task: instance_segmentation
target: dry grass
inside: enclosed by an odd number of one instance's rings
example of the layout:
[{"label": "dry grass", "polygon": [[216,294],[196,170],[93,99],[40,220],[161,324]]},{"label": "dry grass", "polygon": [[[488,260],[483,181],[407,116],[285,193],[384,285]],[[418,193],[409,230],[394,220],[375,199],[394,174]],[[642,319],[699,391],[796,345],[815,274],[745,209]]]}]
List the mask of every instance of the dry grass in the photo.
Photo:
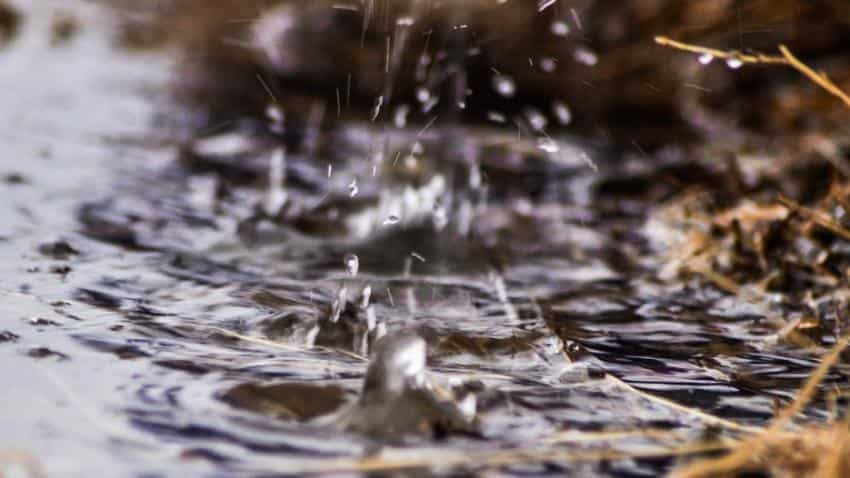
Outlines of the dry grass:
[{"label": "dry grass", "polygon": [[714,58],[737,61],[749,64],[777,64],[791,66],[826,91],[842,100],[850,108],[850,97],[843,91],[823,72],[817,72],[801,61],[784,45],[778,46],[781,56],[775,56],[758,53],[754,54],[748,54],[733,50],[722,50],[686,43],[673,40],[663,36],[656,36],[655,42],[662,45],[689,52],[710,55]]}]

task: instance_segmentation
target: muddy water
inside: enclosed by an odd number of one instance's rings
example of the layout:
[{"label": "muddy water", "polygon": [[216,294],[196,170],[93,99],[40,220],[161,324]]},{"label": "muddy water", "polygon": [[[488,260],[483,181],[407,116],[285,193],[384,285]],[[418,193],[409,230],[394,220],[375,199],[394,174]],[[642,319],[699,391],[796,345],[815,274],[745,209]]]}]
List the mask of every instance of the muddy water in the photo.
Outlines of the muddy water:
[{"label": "muddy water", "polygon": [[[268,172],[277,144],[245,127],[227,127],[193,143],[167,133],[167,88],[174,61],[169,52],[129,53],[114,47],[111,16],[91,4],[72,5],[77,29],[57,42],[53,33],[65,2],[27,4],[18,33],[0,52],[3,153],[0,214],[0,367],[4,383],[0,397],[0,473],[19,469],[40,476],[172,476],[299,475],[313,471],[356,476],[365,456],[380,456],[409,473],[431,474],[652,476],[674,464],[674,459],[519,459],[513,464],[492,464],[495,452],[635,452],[673,446],[728,427],[639,393],[638,389],[744,424],[764,424],[777,401],[789,397],[815,364],[813,352],[776,341],[776,311],[767,303],[741,300],[699,282],[667,284],[658,280],[652,240],[642,233],[647,209],[670,192],[691,173],[685,157],[635,157],[575,138],[557,138],[547,146],[495,129],[435,125],[388,132],[364,122],[321,133],[318,147],[285,155],[285,205],[269,214]],[[383,331],[415,330],[427,343],[429,381],[449,387],[463,386],[478,398],[474,427],[415,426],[392,438],[341,428],[337,419],[360,395],[371,349]],[[590,440],[591,432],[653,430],[673,431],[674,436]],[[835,388],[846,372],[839,367],[828,382]],[[383,160],[377,162],[374,144],[386,145]]]}]

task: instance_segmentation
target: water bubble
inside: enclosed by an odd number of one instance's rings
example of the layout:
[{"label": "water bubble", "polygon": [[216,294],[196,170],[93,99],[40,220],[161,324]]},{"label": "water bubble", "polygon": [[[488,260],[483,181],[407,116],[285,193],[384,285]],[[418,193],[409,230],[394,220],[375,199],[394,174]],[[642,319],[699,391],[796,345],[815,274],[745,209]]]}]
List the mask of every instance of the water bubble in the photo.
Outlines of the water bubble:
[{"label": "water bubble", "polygon": [[357,275],[359,270],[359,259],[357,255],[352,253],[347,253],[344,258],[344,263],[349,274],[353,277]]},{"label": "water bubble", "polygon": [[557,36],[564,36],[569,35],[570,29],[567,23],[563,21],[554,21],[550,26],[550,32]]},{"label": "water bubble", "polygon": [[570,123],[572,119],[572,115],[570,110],[567,105],[559,101],[555,101],[552,106],[553,112],[559,123],[563,125],[566,125]]},{"label": "water bubble", "polygon": [[732,57],[734,58],[729,58],[726,62],[727,66],[732,69],[736,69],[740,68],[743,64],[743,63],[744,62],[737,58]]},{"label": "water bubble", "polygon": [[515,83],[513,79],[505,75],[498,74],[493,77],[493,86],[498,94],[504,97],[513,97],[516,92],[516,87]]},{"label": "water bubble", "polygon": [[711,63],[714,59],[713,55],[709,53],[705,53],[700,55],[697,59],[699,63],[703,65],[707,65]]},{"label": "water bubble", "polygon": [[359,188],[357,183],[357,179],[356,178],[351,181],[348,186],[349,192],[349,196],[353,198],[354,197],[359,193]]},{"label": "water bubble", "polygon": [[398,216],[394,214],[390,214],[382,223],[383,226],[393,225],[398,223],[400,220],[399,216]]}]

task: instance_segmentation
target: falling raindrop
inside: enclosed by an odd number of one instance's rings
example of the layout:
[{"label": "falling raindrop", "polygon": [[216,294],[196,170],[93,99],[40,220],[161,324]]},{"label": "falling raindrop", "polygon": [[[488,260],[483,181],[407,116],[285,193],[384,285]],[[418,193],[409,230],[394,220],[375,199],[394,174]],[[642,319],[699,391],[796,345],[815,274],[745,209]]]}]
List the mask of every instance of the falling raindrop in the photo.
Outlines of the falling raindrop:
[{"label": "falling raindrop", "polygon": [[357,275],[359,270],[359,259],[357,255],[352,253],[347,253],[344,258],[344,263],[349,274],[353,277]]},{"label": "falling raindrop", "polygon": [[489,111],[487,114],[487,118],[491,121],[497,123],[504,123],[506,122],[506,118],[504,114],[500,112],[494,111]]},{"label": "falling raindrop", "polygon": [[507,97],[513,97],[516,92],[516,87],[515,83],[513,79],[505,75],[498,74],[493,77],[493,86],[496,91],[500,96]]},{"label": "falling raindrop", "polygon": [[703,65],[707,65],[711,63],[714,59],[713,55],[709,53],[705,53],[700,55],[697,59],[699,63]]},{"label": "falling raindrop", "polygon": [[336,299],[332,302],[331,313],[329,319],[331,323],[336,323],[339,319],[341,315],[342,311],[345,307],[347,302],[347,287],[344,286],[339,289]]},{"label": "falling raindrop", "polygon": [[354,197],[359,193],[359,188],[357,183],[357,179],[356,178],[351,181],[348,186],[349,192],[349,196],[353,198]]},{"label": "falling raindrop", "polygon": [[332,176],[333,172],[333,165],[329,163],[327,167],[327,177],[329,180]]},{"label": "falling raindrop", "polygon": [[396,21],[396,25],[401,26],[410,26],[414,24],[414,18],[410,16],[402,16],[404,17],[399,17]]},{"label": "falling raindrop", "polygon": [[407,104],[402,104],[397,107],[395,111],[394,118],[394,125],[398,128],[402,128],[406,126],[407,122],[407,117],[411,108]]},{"label": "falling raindrop", "polygon": [[366,309],[369,307],[372,290],[371,286],[367,284],[363,289],[361,293],[361,303],[360,305],[361,309]]},{"label": "falling raindrop", "polygon": [[425,103],[426,102],[430,99],[431,95],[430,91],[426,88],[422,87],[419,87],[416,92],[416,96],[417,100],[421,103]]},{"label": "falling raindrop", "polygon": [[550,73],[555,71],[557,63],[556,60],[551,57],[540,57],[539,62],[540,68],[545,72]]},{"label": "falling raindrop", "polygon": [[374,122],[380,114],[380,111],[383,104],[384,97],[382,96],[378,96],[375,101],[371,117],[371,121]]},{"label": "falling raindrop", "polygon": [[572,119],[572,115],[570,110],[568,106],[562,102],[556,100],[552,106],[554,114],[560,124],[565,125],[569,124]]},{"label": "falling raindrop", "polygon": [[574,59],[579,63],[589,66],[593,66],[597,64],[598,60],[598,56],[594,52],[587,48],[579,46],[576,49],[574,53]]},{"label": "falling raindrop", "polygon": [[265,113],[271,124],[270,128],[273,132],[281,135],[284,131],[285,116],[283,111],[279,105],[273,103],[267,106]]},{"label": "falling raindrop", "polygon": [[445,207],[437,203],[434,210],[433,215],[433,222],[435,227],[438,231],[444,229],[448,222],[448,217],[447,212]]},{"label": "falling raindrop", "polygon": [[550,25],[550,29],[551,33],[557,36],[566,36],[570,33],[570,29],[567,23],[563,21],[555,21]]},{"label": "falling raindrop", "polygon": [[277,148],[271,156],[269,166],[269,187],[264,207],[266,213],[270,216],[276,216],[287,201],[287,195],[284,188],[286,164],[286,157],[283,148]]},{"label": "falling raindrop", "polygon": [[426,259],[420,254],[414,251],[411,251],[410,254],[412,257],[418,260],[423,263],[427,262],[426,261]]},{"label": "falling raindrop", "polygon": [[525,109],[525,116],[529,123],[532,129],[536,131],[540,131],[544,130],[548,122],[545,116],[541,112],[537,110],[532,108]]}]

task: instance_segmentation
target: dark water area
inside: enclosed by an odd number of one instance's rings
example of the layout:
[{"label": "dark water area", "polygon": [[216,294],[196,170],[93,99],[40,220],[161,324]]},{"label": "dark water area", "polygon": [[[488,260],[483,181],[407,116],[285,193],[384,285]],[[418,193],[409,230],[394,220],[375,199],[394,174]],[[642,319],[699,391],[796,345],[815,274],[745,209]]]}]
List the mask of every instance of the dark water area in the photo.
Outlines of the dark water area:
[{"label": "dark water area", "polygon": [[[316,147],[283,152],[276,137],[239,124],[194,140],[178,139],[169,125],[181,122],[166,95],[175,61],[169,49],[133,53],[114,46],[108,12],[93,4],[74,5],[74,23],[61,15],[64,3],[46,1],[27,6],[16,32],[0,52],[3,155],[0,159],[0,377],[0,476],[302,476],[309,473],[354,476],[657,476],[678,462],[671,456],[640,457],[642,453],[767,423],[779,403],[786,403],[817,363],[815,352],[778,338],[787,304],[734,296],[698,279],[667,281],[660,279],[659,228],[646,216],[653,207],[702,173],[675,147],[651,156],[565,135],[541,143],[492,126],[414,125],[388,130],[365,121],[317,132]],[[381,335],[398,338],[399,331],[415,331],[427,346],[426,392],[388,405],[366,378],[385,367],[388,375],[417,361],[416,341],[385,345],[385,363],[374,354]],[[848,370],[838,365],[823,386],[843,391]],[[286,179],[282,189],[268,187],[274,160]],[[828,403],[820,402],[808,412],[813,419],[829,416]],[[738,424],[732,425],[675,405],[690,407]]]}]

